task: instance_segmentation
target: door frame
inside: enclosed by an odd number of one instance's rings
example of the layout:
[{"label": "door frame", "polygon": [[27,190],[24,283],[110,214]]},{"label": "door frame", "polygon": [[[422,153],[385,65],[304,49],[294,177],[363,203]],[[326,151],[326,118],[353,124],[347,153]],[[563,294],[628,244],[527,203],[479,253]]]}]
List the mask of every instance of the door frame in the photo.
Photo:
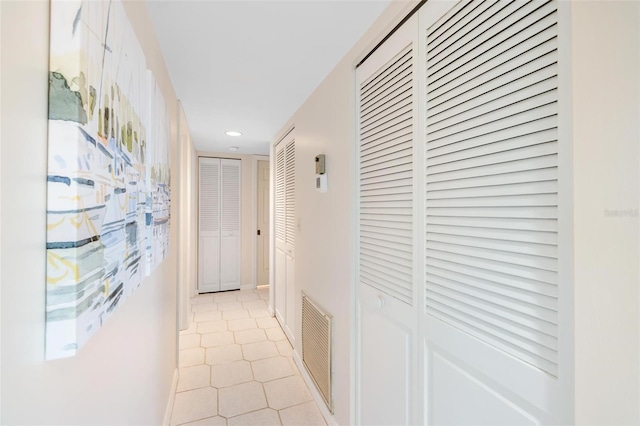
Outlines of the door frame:
[{"label": "door frame", "polygon": [[[269,291],[269,300],[268,309],[271,316],[275,317],[276,312],[275,299],[275,260],[276,250],[275,227],[275,195],[276,149],[277,145],[285,140],[295,129],[295,123],[288,123],[277,136],[271,144],[270,149],[269,163],[270,169],[270,186],[269,207],[270,213],[269,260],[269,280],[270,284]],[[257,190],[256,192],[256,202],[257,200]],[[256,169],[257,171],[257,162]]]},{"label": "door frame", "polygon": [[[252,282],[255,289],[258,285],[257,269],[258,259],[258,244],[257,235],[258,227],[257,223],[258,215],[258,186],[257,182],[258,176],[258,161],[268,161],[270,169],[271,167],[270,155],[253,155],[252,160],[252,175],[254,181],[252,187],[253,188],[252,195],[253,204],[252,215],[252,234],[254,237],[252,240],[252,263],[254,266],[252,270]],[[272,189],[271,184],[271,169],[269,171],[270,175],[269,210],[270,214],[269,221],[269,225],[271,222],[272,211],[271,208],[271,193]],[[269,286],[270,288],[272,283],[271,276],[271,271],[269,271]],[[271,261],[269,266],[271,269]],[[270,246],[270,241],[267,245]]]}]

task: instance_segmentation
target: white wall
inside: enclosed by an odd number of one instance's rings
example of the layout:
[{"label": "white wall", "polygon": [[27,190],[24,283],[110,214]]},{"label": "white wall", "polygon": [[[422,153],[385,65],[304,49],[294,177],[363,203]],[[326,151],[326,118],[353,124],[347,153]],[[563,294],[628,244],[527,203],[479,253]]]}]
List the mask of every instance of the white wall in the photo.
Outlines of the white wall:
[{"label": "white wall", "polygon": [[[240,159],[242,172],[241,177],[241,289],[248,289],[256,287],[256,262],[255,253],[257,241],[257,220],[256,216],[257,210],[257,194],[256,190],[257,182],[257,178],[253,155],[198,151],[197,155],[204,157],[213,157],[233,159]],[[196,181],[194,202],[197,210],[198,203],[197,196],[198,192],[197,181],[197,176]],[[196,290],[197,282],[193,283],[193,294],[197,294]],[[197,281],[197,275],[194,279]]]},{"label": "white wall", "polygon": [[187,120],[180,103],[179,106],[178,138],[180,149],[180,179],[179,200],[180,218],[178,234],[179,254],[178,252],[179,300],[178,308],[179,314],[179,329],[187,329],[190,321],[189,299],[194,295],[193,291],[197,277],[196,261],[197,255],[197,235],[195,234],[196,224],[193,219],[194,215],[197,221],[197,206],[196,202],[197,180],[197,171],[193,170],[197,163],[196,151],[191,138]]},{"label": "white wall", "polygon": [[[2,424],[73,425],[113,424],[124,425],[158,425],[162,423],[176,366],[176,224],[171,227],[171,250],[168,257],[73,358],[44,362],[45,300],[46,176],[49,1],[2,1],[1,44],[1,143],[0,147],[2,216],[1,323],[2,361],[1,389]],[[170,109],[172,120],[172,170],[177,170],[176,117],[176,100],[144,3],[131,1],[124,6]],[[171,215],[177,219],[177,204],[173,203]]]},{"label": "white wall", "polygon": [[[572,3],[573,129],[574,172],[575,294],[575,420],[577,424],[640,424],[639,277],[639,223],[640,107],[640,3],[635,1],[581,1]],[[631,216],[607,216],[607,210],[635,210]]]}]

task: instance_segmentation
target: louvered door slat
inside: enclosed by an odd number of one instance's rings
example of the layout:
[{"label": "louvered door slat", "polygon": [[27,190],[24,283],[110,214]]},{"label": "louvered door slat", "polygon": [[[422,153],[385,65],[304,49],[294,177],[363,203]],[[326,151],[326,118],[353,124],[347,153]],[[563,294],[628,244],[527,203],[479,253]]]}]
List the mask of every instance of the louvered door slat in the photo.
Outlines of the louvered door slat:
[{"label": "louvered door slat", "polygon": [[[413,219],[413,135],[412,125],[413,117],[413,52],[411,47],[407,47],[360,85],[359,171],[360,203],[359,209],[360,227],[359,237],[360,249],[360,281],[408,304],[412,304],[413,290],[412,266],[413,240],[411,231]],[[404,232],[393,232],[401,228]]]},{"label": "louvered door slat", "polygon": [[412,59],[411,51],[407,51],[403,55],[398,57],[393,61],[386,65],[386,69],[382,70],[362,84],[361,91],[361,96],[367,96],[371,91],[379,90],[381,86],[388,84],[390,75],[397,75],[397,73],[406,68],[405,64],[411,63]]},{"label": "louvered door slat", "polygon": [[451,44],[447,43],[447,47],[441,54],[428,54],[427,59],[432,62],[427,71],[429,79],[435,81],[470,60],[480,56],[489,57],[494,53],[494,49],[519,32],[531,26],[550,15],[555,16],[556,5],[550,1],[546,3],[534,0],[529,2],[516,1],[512,2],[495,15],[478,27],[464,39]]},{"label": "louvered door slat", "polygon": [[292,248],[295,246],[295,229],[296,231],[295,207],[295,141],[290,141],[285,148],[286,163],[285,170],[286,179],[285,202],[285,210],[286,234],[285,239],[287,244]]},{"label": "louvered door slat", "polygon": [[201,158],[199,166],[199,189],[200,193],[199,198],[199,228],[200,232],[218,232],[220,219],[220,200],[219,193],[220,189],[219,170],[220,167],[219,160],[208,159],[204,162]]},{"label": "louvered door slat", "polygon": [[221,227],[223,232],[240,232],[240,160],[222,160],[221,187],[222,192],[221,201]]},{"label": "louvered door slat", "polygon": [[[461,291],[467,291],[472,293],[481,294],[489,299],[499,299],[501,302],[495,304],[503,304],[513,310],[521,310],[529,315],[535,315],[536,312],[541,312],[545,320],[551,323],[555,324],[557,320],[555,313],[557,309],[558,305],[556,297],[547,295],[537,291],[530,291],[530,289],[521,288],[483,279],[463,273],[468,271],[456,271],[452,270],[446,266],[445,262],[440,262],[433,260],[429,265],[428,275],[437,276],[448,280],[453,285],[458,285]],[[445,263],[445,268],[441,267]]]},{"label": "louvered door slat", "polygon": [[555,2],[534,1],[528,2],[491,2],[462,4],[427,31],[426,228],[426,312],[552,375],[557,374],[558,213],[557,54],[557,15]]},{"label": "louvered door slat", "polygon": [[285,241],[285,153],[284,149],[279,149],[276,154],[275,193],[275,208],[276,212],[275,219],[275,230],[276,238],[282,241]]}]

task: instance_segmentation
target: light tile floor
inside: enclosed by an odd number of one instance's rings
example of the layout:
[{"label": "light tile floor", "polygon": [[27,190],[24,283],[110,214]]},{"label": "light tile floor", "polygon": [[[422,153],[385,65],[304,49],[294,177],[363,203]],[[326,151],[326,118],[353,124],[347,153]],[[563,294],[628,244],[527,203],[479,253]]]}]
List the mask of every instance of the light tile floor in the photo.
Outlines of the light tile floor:
[{"label": "light tile floor", "polygon": [[226,292],[196,296],[191,300],[190,327],[180,333],[179,378],[170,425],[210,426],[305,425],[322,425],[326,424],[292,358],[292,348],[275,318],[270,317],[267,307],[268,287],[255,290]]}]

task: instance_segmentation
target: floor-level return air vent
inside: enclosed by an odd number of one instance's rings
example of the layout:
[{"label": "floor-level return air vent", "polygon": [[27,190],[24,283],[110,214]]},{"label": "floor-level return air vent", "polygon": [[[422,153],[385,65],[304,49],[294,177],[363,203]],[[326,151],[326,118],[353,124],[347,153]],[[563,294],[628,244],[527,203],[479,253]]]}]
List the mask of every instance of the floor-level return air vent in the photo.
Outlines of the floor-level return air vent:
[{"label": "floor-level return air vent", "polygon": [[333,413],[332,395],[331,390],[332,385],[331,380],[331,323],[332,317],[328,314],[320,309],[308,296],[302,293],[302,359],[304,364],[330,411]]}]

